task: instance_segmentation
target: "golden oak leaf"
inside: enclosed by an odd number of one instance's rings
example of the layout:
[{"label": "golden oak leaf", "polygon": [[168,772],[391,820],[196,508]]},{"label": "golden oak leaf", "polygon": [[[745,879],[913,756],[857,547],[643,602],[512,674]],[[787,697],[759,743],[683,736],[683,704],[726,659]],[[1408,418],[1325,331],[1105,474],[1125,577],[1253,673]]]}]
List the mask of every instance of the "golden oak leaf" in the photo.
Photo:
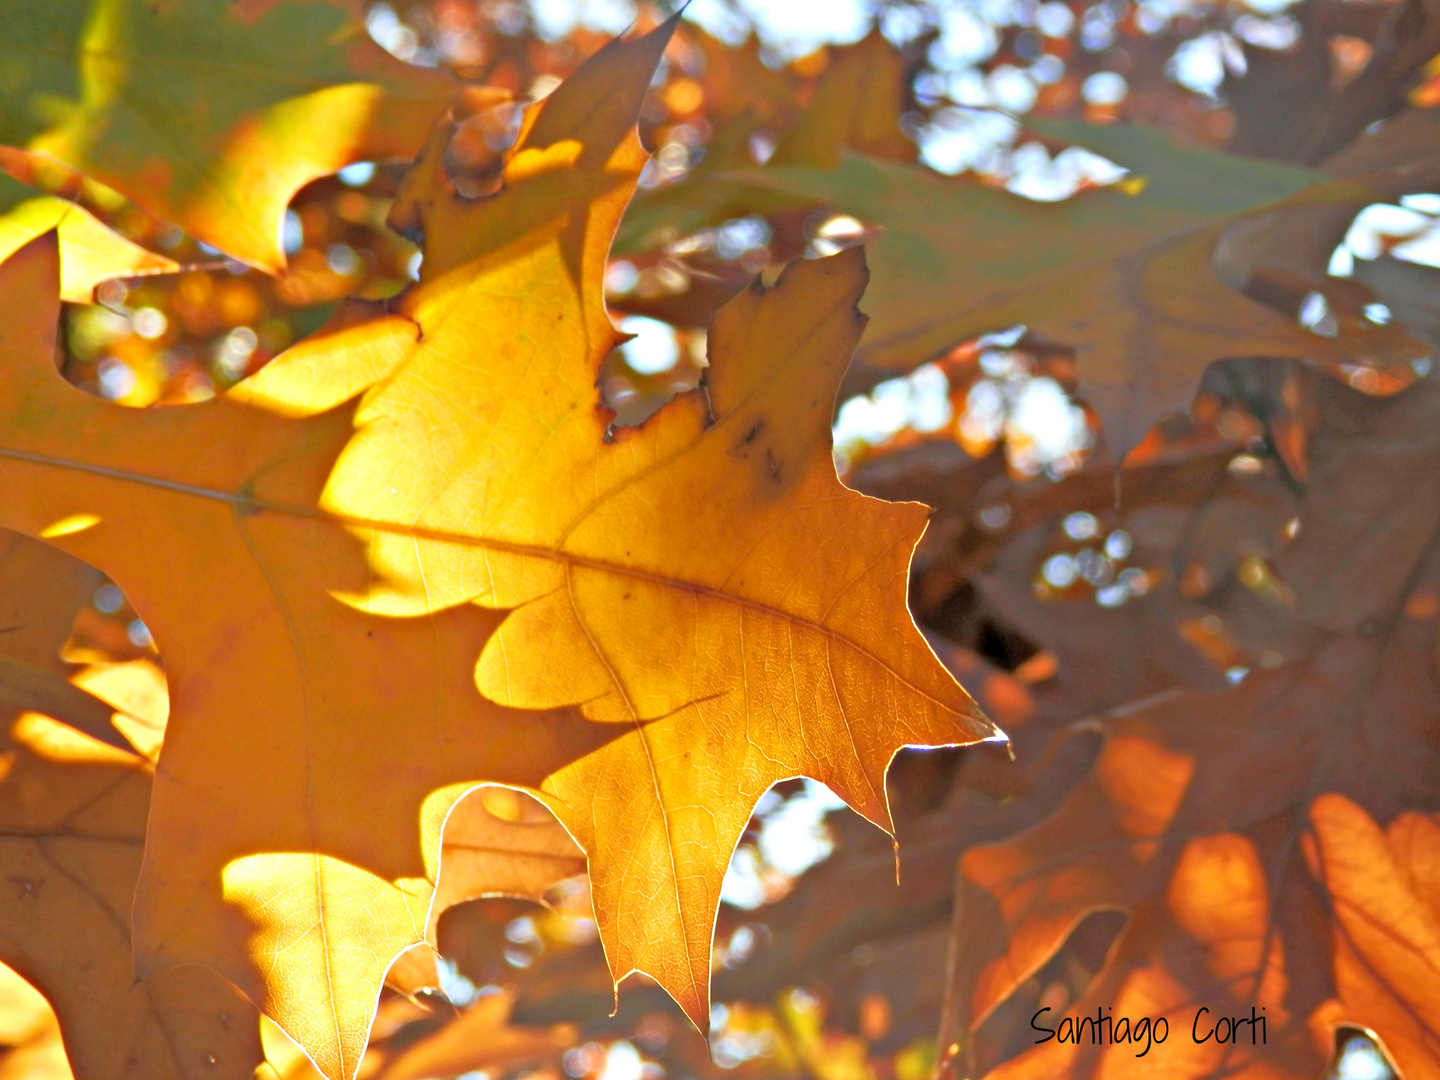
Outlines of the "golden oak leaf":
[{"label": "golden oak leaf", "polygon": [[39,4],[8,0],[0,8],[6,34],[0,49],[9,76],[0,92],[0,143],[47,154],[120,192],[156,217],[168,220],[235,257],[274,272],[286,263],[279,242],[281,219],[290,197],[308,182],[359,159],[411,156],[456,89],[453,79],[397,61],[368,38],[357,4],[341,0],[288,0],[259,4],[234,4],[225,0],[143,3],[138,0],[60,0]]},{"label": "golden oak leaf", "polygon": [[[198,1080],[202,1077],[248,1080],[261,1060],[256,1010],[233,987],[202,967],[177,968],[136,984],[131,962],[130,905],[140,865],[151,782],[150,767],[141,757],[104,745],[32,710],[34,701],[13,702],[0,687],[0,878],[0,957],[46,994],[58,1015],[70,1063],[78,1080]],[[51,548],[8,532],[0,537],[0,661],[21,661],[58,676],[64,671],[57,654],[76,611],[87,601],[97,582],[95,571]]]},{"label": "golden oak leaf", "polygon": [[421,283],[386,309],[355,308],[225,397],[186,409],[129,410],[80,394],[53,371],[55,244],[37,240],[0,268],[0,286],[27,302],[0,331],[0,473],[7,492],[0,519],[79,555],[121,584],[165,653],[173,707],[157,777],[136,911],[138,970],[205,962],[238,984],[336,1080],[354,1073],[389,961],[423,936],[445,814],[477,782],[536,791],[588,854],[600,930],[616,977],[638,968],[655,976],[699,1024],[707,1019],[711,927],[726,861],[756,799],[777,780],[803,774],[822,779],[877,825],[889,825],[884,771],[900,745],[968,742],[995,734],[923,642],[904,605],[906,570],[926,512],[867,499],[839,485],[831,459],[829,423],[837,383],[861,324],[854,310],[865,278],[859,253],[797,267],[773,289],[748,291],[715,324],[709,395],[692,394],[611,443],[593,384],[601,359],[620,340],[601,303],[601,275],[614,227],[644,161],[633,122],[671,27],[606,48],[543,102],[527,108],[519,140],[496,169],[497,194],[472,202],[450,185],[445,158],[452,125],[441,126],[396,201],[397,222],[426,234]]},{"label": "golden oak leaf", "polygon": [[[902,510],[845,493],[828,458],[830,404],[860,323],[851,314],[864,280],[859,254],[797,266],[770,291],[755,288],[733,301],[713,324],[707,401],[690,395],[608,449],[590,387],[600,359],[619,341],[599,302],[601,249],[586,235],[527,233],[519,210],[504,217],[446,195],[436,144],[397,199],[397,214],[444,242],[408,311],[422,327],[426,345],[361,404],[354,438],[330,475],[326,507],[346,518],[395,522],[365,534],[381,581],[354,602],[397,617],[465,601],[516,609],[486,645],[475,675],[483,694],[506,705],[531,708],[579,705],[591,719],[637,727],[541,785],[550,807],[591,856],[591,878],[608,955],[618,975],[637,968],[657,977],[699,1023],[709,1011],[703,980],[720,875],[715,851],[730,850],[760,792],[788,774],[818,775],[870,819],[886,826],[882,774],[898,744],[961,741],[988,731],[965,706],[941,704],[957,693],[907,619],[870,631],[860,596],[901,587],[922,511],[899,533]],[[729,741],[779,702],[754,684],[750,663],[787,686],[809,746],[801,749],[759,730]],[[461,343],[518,307],[536,325],[533,340],[496,344],[501,363],[485,370],[459,360]],[[894,717],[904,734],[868,744],[847,718],[855,708]],[[542,153],[576,155],[581,149],[558,142],[530,152],[524,135],[511,167],[548,180]],[[639,908],[611,863],[666,885]],[[637,836],[596,826],[596,800],[644,823]],[[427,473],[398,475],[394,465],[419,438],[429,440]],[[445,288],[478,240],[490,274]],[[522,473],[507,465],[517,443],[537,446]],[[816,743],[849,746],[845,761],[810,756]],[[836,528],[857,529],[867,545],[830,541]],[[505,243],[524,253],[512,263],[487,253]],[[687,519],[683,544],[668,538]]]},{"label": "golden oak leaf", "polygon": [[[376,835],[369,821],[356,819],[354,806],[378,807],[374,792],[387,790],[377,775],[366,774],[349,778],[354,787],[342,789],[333,779],[318,791],[306,790],[312,759],[327,760],[326,743],[305,727],[303,691],[307,689],[321,701],[331,700],[338,713],[329,731],[329,755],[353,759],[356,734],[364,730],[364,716],[399,715],[404,683],[375,661],[381,650],[412,677],[436,663],[433,638],[422,644],[414,634],[406,642],[394,643],[382,632],[370,638],[371,625],[360,618],[337,632],[376,651],[353,672],[334,670],[324,686],[314,682],[307,688],[296,677],[297,659],[293,659],[277,664],[265,650],[275,644],[265,639],[264,630],[278,631],[284,642],[285,615],[303,620],[307,612],[270,608],[268,625],[264,600],[246,599],[246,591],[265,581],[262,564],[255,564],[244,533],[237,532],[227,510],[219,523],[222,533],[216,536],[216,522],[206,523],[203,511],[198,523],[193,513],[176,518],[206,537],[203,550],[193,553],[199,563],[189,575],[161,575],[168,581],[149,581],[141,567],[146,563],[157,569],[153,556],[142,555],[143,542],[132,550],[133,564],[121,557],[111,569],[127,581],[128,591],[162,639],[186,640],[186,647],[171,651],[166,670],[177,703],[172,719],[177,721],[163,753],[172,764],[160,771],[151,808],[156,831],[148,837],[147,856],[165,856],[161,883],[175,889],[171,903],[178,941],[169,939],[153,951],[144,974],[154,973],[171,961],[212,960],[214,966],[309,1041],[308,1048],[323,1063],[333,1064],[342,1051],[341,1032],[350,1038],[342,1052],[351,1054],[346,1069],[358,1061],[382,976],[393,955],[420,938],[424,927],[425,896],[409,899],[415,893],[367,876],[343,861],[318,854],[327,846],[348,853],[347,848],[311,831],[306,805],[332,806],[339,817],[353,822],[352,832]],[[336,449],[343,442],[346,417],[338,414],[316,431],[271,417],[267,426],[260,417],[251,418],[244,409],[226,401],[217,408],[185,409],[132,414],[168,427],[178,421],[191,438],[210,439],[226,430],[242,449],[241,460],[190,455],[198,470],[182,472],[179,478],[193,482],[186,490],[233,491],[243,486],[247,468],[242,456],[248,434],[251,448],[258,442],[263,461],[282,460],[317,440],[323,448],[328,426]],[[132,462],[133,476],[151,478],[150,484],[123,483],[112,505],[102,506],[91,527],[55,539],[73,546],[85,538],[101,537],[128,523],[142,534],[174,513],[160,493],[178,494],[172,487],[155,486],[173,472],[176,460],[166,438],[115,429],[108,438],[100,433],[103,424],[130,419],[117,413],[94,426],[95,415],[77,420],[113,446],[128,442],[137,449],[149,441],[148,460]],[[337,937],[347,915],[372,911],[382,925],[358,927],[372,953],[345,946],[332,957],[303,948],[333,929]],[[11,321],[3,331],[7,350],[17,342],[13,335],[38,335],[37,372],[53,380],[55,376],[38,361],[56,317],[53,280],[47,285],[36,282],[40,297],[49,292],[30,328]],[[265,978],[244,960],[252,935],[265,956],[294,957],[295,977],[278,996],[264,994]],[[182,613],[197,581],[220,619],[203,633]],[[25,509],[19,500],[7,500],[7,507],[51,518],[52,499],[91,501],[91,495],[52,489]],[[53,252],[40,240],[3,265],[12,272],[38,260],[43,283],[46,260],[53,275]],[[327,902],[327,890],[350,890],[355,907],[347,912],[337,901],[329,904],[335,926],[315,924],[316,907]],[[282,936],[286,925],[298,927],[289,937],[268,937],[246,920],[246,910],[270,910]],[[368,972],[374,966],[373,985],[352,996],[338,997],[331,980],[346,985],[356,964]],[[422,783],[423,789],[393,808],[398,820],[413,822],[423,796],[436,785]],[[310,542],[320,566],[344,567],[347,544],[332,554],[323,542]],[[187,730],[183,721],[187,704],[203,719],[187,736],[196,741],[192,766],[186,766]],[[208,890],[220,918],[208,923],[195,914],[195,898]],[[89,411],[91,401],[59,382],[54,386],[67,406]],[[436,713],[443,715],[447,704],[447,687],[437,681],[430,689]],[[138,945],[145,945],[147,918],[144,908],[137,912]],[[468,678],[454,678],[468,699],[479,700]],[[246,686],[246,692],[234,692],[214,681],[228,672],[235,687]],[[468,658],[483,640],[486,628],[482,621],[473,644],[461,654]],[[393,774],[388,758],[372,763],[375,774]],[[397,930],[394,921],[398,909],[401,916],[411,913],[413,924]],[[136,853],[144,830],[143,808],[135,829]],[[225,507],[230,504],[201,498],[196,508]],[[257,772],[247,779],[239,762],[254,761]],[[263,865],[268,854],[277,866],[268,880]],[[475,620],[458,620],[461,640],[466,628],[475,628]],[[376,860],[383,865],[387,851],[383,842]],[[188,793],[202,789],[207,798],[197,800]],[[253,709],[255,701],[268,702],[273,708]],[[227,969],[224,945],[228,942],[232,950]],[[11,296],[25,295],[17,280]],[[268,806],[275,810],[274,821],[262,812]],[[311,572],[325,578],[324,569],[306,567]],[[167,814],[167,789],[175,792]],[[173,632],[165,611],[175,613]],[[229,734],[224,734],[227,714],[231,717]],[[160,924],[164,925],[165,904],[161,903]],[[243,573],[247,559],[251,568],[248,577]],[[272,893],[265,890],[272,881],[277,887]],[[290,434],[290,444],[276,437]],[[323,662],[311,670],[327,671]],[[227,892],[234,908],[224,905]],[[324,590],[316,599],[325,606]],[[122,555],[125,544],[111,554]],[[219,736],[211,746],[206,738]],[[424,874],[422,865],[412,876]],[[136,953],[145,964],[146,953]],[[133,496],[119,495],[129,488]],[[404,876],[398,869],[390,876]],[[267,449],[276,457],[263,456]]]}]

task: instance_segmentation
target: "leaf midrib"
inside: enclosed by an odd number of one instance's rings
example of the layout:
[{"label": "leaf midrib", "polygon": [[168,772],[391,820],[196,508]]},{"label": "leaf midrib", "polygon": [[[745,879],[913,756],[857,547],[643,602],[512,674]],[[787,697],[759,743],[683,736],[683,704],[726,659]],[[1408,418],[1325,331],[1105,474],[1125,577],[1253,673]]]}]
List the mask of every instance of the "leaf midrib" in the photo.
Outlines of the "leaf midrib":
[{"label": "leaf midrib", "polygon": [[226,504],[240,512],[284,514],[344,528],[391,534],[419,540],[485,549],[502,553],[530,557],[643,581],[666,588],[684,590],[798,625],[823,637],[844,642],[886,672],[900,684],[951,715],[964,715],[961,711],[912,682],[865,645],[827,625],[760,601],[726,592],[708,585],[541,545],[525,544],[424,527],[349,516],[318,509],[282,503],[64,458],[0,447],[0,458],[74,471]]}]

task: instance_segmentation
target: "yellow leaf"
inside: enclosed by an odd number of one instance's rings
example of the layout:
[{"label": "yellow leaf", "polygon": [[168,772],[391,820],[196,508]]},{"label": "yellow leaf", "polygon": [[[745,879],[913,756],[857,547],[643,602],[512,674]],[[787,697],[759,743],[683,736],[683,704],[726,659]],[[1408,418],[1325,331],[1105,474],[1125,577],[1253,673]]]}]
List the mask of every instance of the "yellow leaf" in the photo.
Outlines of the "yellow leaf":
[{"label": "yellow leaf", "polygon": [[58,197],[43,195],[0,173],[0,259],[5,258],[34,238],[52,229],[58,229],[62,253],[61,297],[72,302],[91,302],[95,286],[104,280],[115,277],[177,270],[178,266],[172,260],[146,250],[117,234],[82,207]]},{"label": "yellow leaf", "polygon": [[864,321],[855,310],[866,278],[859,252],[797,266],[771,290],[755,285],[723,312],[712,329],[710,386],[612,438],[593,383],[601,360],[619,340],[601,301],[602,272],[615,225],[645,160],[633,123],[673,23],[639,41],[609,45],[542,103],[527,108],[519,140],[496,169],[497,194],[468,200],[445,172],[452,123],[436,132],[396,201],[395,221],[426,236],[421,284],[387,309],[356,309],[221,399],[182,409],[128,410],[74,391],[53,371],[54,243],[38,240],[0,267],[0,288],[26,301],[0,332],[0,520],[33,533],[65,514],[94,513],[99,525],[52,541],[99,567],[124,588],[165,655],[172,700],[136,909],[139,971],[205,962],[237,983],[337,1080],[355,1070],[389,959],[423,934],[425,893],[449,803],[477,782],[535,791],[588,855],[598,923],[614,976],[646,970],[705,1025],[713,922],[726,863],[756,800],[778,780],[807,774],[823,781],[875,824],[890,828],[884,773],[901,746],[964,743],[996,734],[919,636],[904,603],[910,555],[927,519],[923,506],[880,503],[844,488],[834,474],[829,429],[836,387]]},{"label": "yellow leaf", "polygon": [[1440,823],[1435,816],[1411,812],[1397,817],[1385,831],[1358,805],[1338,793],[1326,793],[1309,808],[1319,848],[1317,875],[1334,900],[1335,982],[1341,1008],[1332,1020],[1380,1031],[1405,1077],[1426,1078],[1440,1075],[1440,952],[1440,912],[1437,908],[1437,857],[1440,853]]}]

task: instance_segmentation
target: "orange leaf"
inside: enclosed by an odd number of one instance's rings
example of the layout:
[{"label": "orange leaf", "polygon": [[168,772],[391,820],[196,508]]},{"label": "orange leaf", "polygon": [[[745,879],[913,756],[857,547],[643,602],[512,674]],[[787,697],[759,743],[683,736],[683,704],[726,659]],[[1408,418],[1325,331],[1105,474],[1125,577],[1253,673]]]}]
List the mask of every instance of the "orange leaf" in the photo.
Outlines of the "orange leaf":
[{"label": "orange leaf", "polygon": [[[103,744],[52,719],[11,703],[0,688],[0,925],[0,960],[16,969],[46,995],[58,1015],[72,1069],[78,1080],[249,1080],[261,1057],[256,1010],[231,986],[203,967],[176,968],[136,984],[131,959],[130,906],[139,870],[151,784],[150,765],[140,757]],[[0,533],[0,627],[0,658],[64,675],[57,655],[76,611],[89,599],[99,577],[84,565],[46,546],[8,533]],[[30,1048],[48,1061],[59,1052],[58,1041]],[[0,1060],[0,1075],[10,1075],[8,1058]]]},{"label": "orange leaf", "polygon": [[601,277],[612,232],[644,160],[633,122],[673,22],[639,41],[609,45],[524,118],[520,138],[496,169],[497,193],[472,201],[453,186],[445,159],[454,123],[439,128],[396,201],[396,222],[426,236],[421,284],[387,309],[356,307],[224,398],[185,409],[129,410],[79,394],[53,372],[55,245],[37,240],[0,268],[0,286],[27,303],[0,332],[0,474],[7,491],[2,520],[34,534],[83,515],[88,527],[54,533],[52,541],[99,566],[124,588],[166,655],[174,708],[162,753],[137,909],[139,970],[206,962],[236,982],[337,1080],[356,1069],[386,967],[424,933],[445,814],[468,786],[489,781],[536,791],[587,853],[599,927],[615,977],[639,968],[654,976],[700,1025],[706,1021],[712,925],[725,864],[756,800],[777,780],[807,774],[825,782],[875,824],[890,826],[884,772],[900,746],[963,743],[997,734],[925,646],[904,605],[908,560],[926,520],[923,506],[881,504],[842,487],[833,470],[829,426],[835,391],[863,322],[854,310],[866,278],[859,251],[797,266],[772,289],[750,288],[716,319],[708,395],[690,394],[611,442],[593,384],[601,359],[619,340],[601,301]]},{"label": "orange leaf", "polygon": [[1433,815],[1403,813],[1384,830],[1358,805],[1338,793],[1318,797],[1309,811],[1321,854],[1318,875],[1331,896],[1335,919],[1335,975],[1340,1007],[1331,1020],[1380,1031],[1403,1076],[1417,1080],[1440,1076],[1440,915],[1440,877],[1435,870],[1440,857],[1440,819]]}]

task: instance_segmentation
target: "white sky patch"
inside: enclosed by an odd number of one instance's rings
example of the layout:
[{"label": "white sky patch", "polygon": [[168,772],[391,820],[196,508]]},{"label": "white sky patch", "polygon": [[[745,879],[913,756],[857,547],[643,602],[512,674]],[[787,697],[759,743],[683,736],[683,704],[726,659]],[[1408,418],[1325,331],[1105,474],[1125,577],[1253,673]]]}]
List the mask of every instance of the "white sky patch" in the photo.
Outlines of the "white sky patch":
[{"label": "white sky patch", "polygon": [[803,791],[788,799],[765,819],[759,839],[759,851],[768,863],[789,876],[797,876],[829,856],[833,850],[833,841],[824,825],[825,815],[845,805],[827,786],[806,778]]},{"label": "white sky patch", "polygon": [[837,455],[843,459],[852,455],[863,446],[880,444],[907,428],[926,433],[940,430],[952,419],[952,409],[949,398],[949,382],[943,371],[935,365],[927,363],[907,377],[882,382],[868,395],[861,395],[847,400],[839,411],[832,434]]},{"label": "white sky patch", "polygon": [[[872,26],[873,7],[864,0],[786,0],[782,4],[769,0],[738,0],[736,6],[743,17],[752,23],[762,43],[770,46],[787,59],[806,55],[827,44],[850,44],[862,38]],[[696,23],[723,40],[735,41],[743,35],[735,17],[721,0],[697,0],[685,10],[685,18]]]},{"label": "white sky patch", "polygon": [[1362,1035],[1355,1035],[1346,1042],[1335,1065],[1334,1076],[1339,1080],[1393,1080],[1395,1074],[1379,1049],[1371,1039]]},{"label": "white sky patch", "polygon": [[826,785],[806,778],[800,791],[785,799],[773,798],[770,791],[757,805],[757,815],[762,819],[758,837],[753,843],[746,841],[737,847],[722,885],[721,901],[746,910],[752,910],[775,898],[773,880],[777,874],[783,879],[793,879],[829,856],[833,850],[833,841],[825,824],[826,814],[845,805]]},{"label": "white sky patch", "polygon": [[628,316],[621,320],[620,326],[621,332],[637,335],[620,347],[629,368],[640,374],[657,374],[672,369],[679,360],[680,350],[675,331],[668,323],[642,316]]},{"label": "white sky patch", "polygon": [[[1051,378],[1042,377],[1029,380],[1014,397],[1007,426],[1007,434],[1012,444],[1019,443],[1024,447],[1024,455],[1037,471],[1049,463],[1080,452],[1087,445],[1088,433],[1083,411],[1072,403],[1061,386]],[[1026,463],[1017,462],[1023,469]]]},{"label": "white sky patch", "polygon": [[1182,43],[1171,58],[1168,71],[1173,79],[1189,90],[1213,97],[1228,74],[1239,76],[1244,74],[1247,66],[1243,51],[1234,36],[1222,31],[1212,31]]},{"label": "white sky patch", "polygon": [[955,175],[972,169],[983,170],[993,163],[996,156],[1013,142],[1020,129],[1020,122],[1002,113],[975,109],[943,108],[938,110],[933,121],[921,132],[920,143],[921,157],[924,163],[942,174]]},{"label": "white sky patch", "polygon": [[1348,277],[1353,274],[1356,260],[1373,260],[1386,253],[1399,260],[1440,268],[1440,194],[1420,192],[1401,196],[1398,204],[1371,204],[1360,211],[1352,221],[1342,242],[1333,254],[1328,272],[1335,277]]},{"label": "white sky patch", "polygon": [[643,1069],[643,1062],[636,1048],[629,1041],[619,1040],[609,1046],[606,1053],[605,1063],[598,1080],[641,1080]]},{"label": "white sky patch", "polygon": [[638,14],[636,5],[628,0],[530,0],[529,8],[537,33],[546,40],[557,40],[567,35],[578,26],[598,32],[614,35],[624,32],[635,20]]}]

